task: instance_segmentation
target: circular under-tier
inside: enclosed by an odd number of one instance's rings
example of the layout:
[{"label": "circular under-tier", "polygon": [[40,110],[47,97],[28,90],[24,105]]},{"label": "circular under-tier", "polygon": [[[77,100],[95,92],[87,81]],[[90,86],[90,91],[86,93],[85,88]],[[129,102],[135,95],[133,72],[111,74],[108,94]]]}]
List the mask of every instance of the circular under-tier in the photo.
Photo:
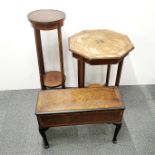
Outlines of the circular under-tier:
[{"label": "circular under-tier", "polygon": [[64,80],[63,79],[65,78],[62,77],[62,73],[58,71],[49,71],[51,72],[46,72],[43,77],[44,85],[44,86],[49,87],[56,87],[60,86],[64,84]]}]

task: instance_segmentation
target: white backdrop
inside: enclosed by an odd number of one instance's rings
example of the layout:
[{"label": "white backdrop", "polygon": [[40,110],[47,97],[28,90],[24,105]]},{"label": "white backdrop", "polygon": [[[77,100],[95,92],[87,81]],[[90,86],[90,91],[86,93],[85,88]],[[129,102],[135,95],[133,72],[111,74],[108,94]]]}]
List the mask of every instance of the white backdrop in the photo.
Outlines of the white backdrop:
[{"label": "white backdrop", "polygon": [[[121,85],[155,84],[155,38],[154,40],[155,32],[155,0],[107,0],[90,0],[92,1],[84,0],[73,1],[51,0],[13,0],[15,1],[5,0],[0,6],[0,90],[23,89],[31,89],[40,88],[39,73],[36,54],[33,30],[27,19],[27,14],[33,10],[42,9],[55,9],[63,11],[66,13],[66,18],[64,26],[62,29],[63,39],[64,59],[66,79],[66,86],[77,86],[77,68],[76,61],[68,50],[68,36],[85,29],[108,29],[127,34],[136,48],[125,58],[121,81]],[[51,32],[42,32],[43,47],[45,55],[46,66],[46,70],[59,69],[57,40],[56,31]],[[105,78],[103,73],[106,73],[106,66],[94,66],[86,65],[86,84],[99,82],[104,83]],[[116,70],[116,66],[113,66],[111,74],[112,75],[111,84],[113,84]]]}]

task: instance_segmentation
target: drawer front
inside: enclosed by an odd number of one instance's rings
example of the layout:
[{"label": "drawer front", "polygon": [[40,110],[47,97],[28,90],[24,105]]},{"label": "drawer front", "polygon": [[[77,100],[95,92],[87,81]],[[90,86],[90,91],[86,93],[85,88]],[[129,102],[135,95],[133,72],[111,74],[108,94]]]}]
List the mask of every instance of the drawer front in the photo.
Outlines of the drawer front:
[{"label": "drawer front", "polygon": [[58,126],[63,126],[76,125],[89,124],[106,123],[114,123],[121,122],[122,120],[124,110],[122,109],[118,110],[103,110],[95,111],[79,112],[69,113],[51,114],[43,114],[37,115],[38,123],[39,123],[39,127],[42,128]]}]

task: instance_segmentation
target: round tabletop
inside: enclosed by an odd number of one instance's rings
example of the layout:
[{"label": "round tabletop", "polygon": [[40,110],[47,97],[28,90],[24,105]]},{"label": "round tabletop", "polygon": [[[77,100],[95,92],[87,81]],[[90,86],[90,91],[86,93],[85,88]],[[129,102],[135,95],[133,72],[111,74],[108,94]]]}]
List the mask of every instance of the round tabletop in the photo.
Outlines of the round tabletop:
[{"label": "round tabletop", "polygon": [[[28,20],[33,24],[31,25],[35,28],[42,29],[49,29],[58,27],[56,25],[60,26],[59,27],[63,25],[63,22],[65,18],[65,13],[61,11],[49,9],[43,9],[39,10],[33,11],[28,14]],[[53,27],[54,26],[56,27]]]}]

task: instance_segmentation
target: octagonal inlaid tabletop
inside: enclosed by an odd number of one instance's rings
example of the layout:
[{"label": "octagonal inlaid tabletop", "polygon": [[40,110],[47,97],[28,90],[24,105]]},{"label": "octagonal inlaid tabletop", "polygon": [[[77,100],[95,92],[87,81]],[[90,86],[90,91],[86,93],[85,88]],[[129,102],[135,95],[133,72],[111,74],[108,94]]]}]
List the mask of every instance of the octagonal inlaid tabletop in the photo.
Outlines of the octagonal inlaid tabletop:
[{"label": "octagonal inlaid tabletop", "polygon": [[90,60],[101,59],[113,59],[120,58],[129,53],[134,47],[128,36],[120,33],[109,30],[84,30],[70,37],[69,38],[69,49],[70,51],[83,57]]}]

